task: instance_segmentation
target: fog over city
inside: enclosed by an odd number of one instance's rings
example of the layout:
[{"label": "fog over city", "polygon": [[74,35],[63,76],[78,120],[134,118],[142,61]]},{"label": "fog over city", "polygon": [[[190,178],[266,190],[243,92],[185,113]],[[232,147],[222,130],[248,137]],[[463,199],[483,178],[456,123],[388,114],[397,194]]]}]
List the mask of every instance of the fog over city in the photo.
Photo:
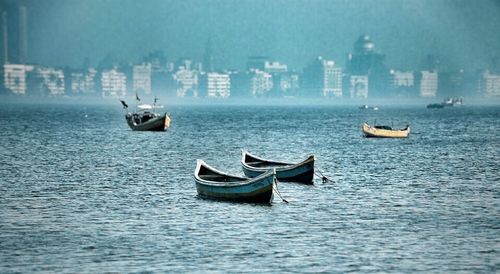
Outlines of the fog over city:
[{"label": "fog over city", "polygon": [[[4,80],[3,94],[48,95],[52,96],[90,94],[105,97],[131,96],[135,93],[150,94],[172,97],[304,97],[365,98],[388,97],[393,98],[500,97],[500,2],[493,0],[466,1],[462,0],[382,0],[378,1],[360,0],[277,0],[273,1],[257,0],[189,0],[183,1],[85,0],[3,0],[0,4],[2,29],[1,58]],[[107,84],[123,81],[123,87]],[[227,87],[210,90],[213,85]]]},{"label": "fog over city", "polygon": [[68,0],[24,1],[29,11],[29,62],[58,66],[79,66],[87,56],[94,65],[108,53],[119,59],[135,62],[153,50],[163,50],[168,58],[175,59],[185,57],[201,60],[207,39],[212,38],[215,65],[219,68],[243,69],[247,56],[256,55],[269,56],[299,70],[313,58],[319,55],[330,58],[344,65],[347,53],[351,51],[353,43],[360,34],[368,33],[377,46],[377,50],[386,55],[388,65],[404,69],[417,69],[423,58],[429,54],[439,55],[449,66],[480,68],[490,65],[492,58],[500,56],[500,36],[498,32],[500,24],[500,2],[492,0],[469,1],[457,0],[418,0],[400,1],[392,0],[372,1],[320,0],[310,1],[288,0],[266,1],[197,0],[177,1],[150,0],[146,1],[120,0],[94,1]]}]

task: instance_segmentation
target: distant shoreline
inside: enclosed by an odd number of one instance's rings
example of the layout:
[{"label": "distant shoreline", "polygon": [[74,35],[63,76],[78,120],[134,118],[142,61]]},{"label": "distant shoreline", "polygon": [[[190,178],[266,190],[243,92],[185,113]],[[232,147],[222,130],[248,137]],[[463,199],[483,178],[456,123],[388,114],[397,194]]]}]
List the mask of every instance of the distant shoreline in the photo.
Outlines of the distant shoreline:
[{"label": "distant shoreline", "polygon": [[[159,98],[158,104],[166,106],[185,105],[216,105],[225,106],[269,105],[300,106],[304,105],[319,106],[360,106],[365,105],[382,107],[387,106],[421,106],[425,107],[428,104],[441,102],[443,98],[380,98],[364,99],[332,98],[292,98],[287,98],[190,98]],[[0,105],[5,104],[74,104],[97,105],[120,105],[119,99],[127,101],[132,107],[135,103],[135,99],[132,95],[124,98],[115,97],[111,98],[93,97],[82,97],[72,96],[58,97],[24,96],[0,96]],[[490,98],[464,97],[464,106],[500,106],[500,98]],[[142,98],[141,102],[150,104],[153,100],[153,96]]]}]

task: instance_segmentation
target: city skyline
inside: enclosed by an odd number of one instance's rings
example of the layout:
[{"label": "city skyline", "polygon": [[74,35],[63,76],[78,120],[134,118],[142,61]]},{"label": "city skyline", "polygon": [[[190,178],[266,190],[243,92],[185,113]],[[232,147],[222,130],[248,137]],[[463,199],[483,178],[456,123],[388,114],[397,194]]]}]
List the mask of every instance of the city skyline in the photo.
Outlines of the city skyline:
[{"label": "city skyline", "polygon": [[145,3],[132,1],[64,1],[58,0],[36,1],[29,0],[18,2],[5,0],[4,5],[21,4],[27,7],[27,62],[55,66],[80,67],[87,57],[94,66],[108,54],[119,60],[138,63],[144,55],[155,50],[162,50],[171,62],[185,56],[202,61],[207,41],[211,40],[215,67],[219,69],[244,69],[248,56],[263,55],[287,64],[291,70],[300,70],[317,56],[323,56],[345,67],[348,54],[353,51],[353,43],[360,34],[368,34],[376,45],[375,50],[385,56],[385,62],[389,67],[406,70],[417,70],[428,54],[438,56],[444,65],[450,68],[467,68],[474,69],[487,68],[495,58],[500,57],[500,36],[496,35],[500,20],[500,6],[498,2],[487,0],[470,2],[466,1],[361,1],[221,1],[149,1]]}]

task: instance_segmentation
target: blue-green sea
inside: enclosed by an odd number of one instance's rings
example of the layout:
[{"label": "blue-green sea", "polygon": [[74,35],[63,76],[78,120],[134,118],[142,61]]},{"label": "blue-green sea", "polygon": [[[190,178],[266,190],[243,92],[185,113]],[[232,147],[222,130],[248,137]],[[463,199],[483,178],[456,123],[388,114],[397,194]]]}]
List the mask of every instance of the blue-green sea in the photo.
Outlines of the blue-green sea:
[{"label": "blue-green sea", "polygon": [[[135,132],[128,128],[119,102],[113,105],[69,104],[0,104],[0,273],[7,273],[258,273],[416,273],[494,273],[500,271],[500,117],[500,107],[463,106],[428,110],[424,106],[382,107],[377,111],[359,109],[355,106],[282,106],[166,105],[173,121],[167,132]],[[312,154],[316,155],[316,167],[332,180],[324,184],[318,177],[313,186],[281,182],[279,189],[287,204],[276,195],[271,206],[203,200],[197,196],[193,174],[197,158],[226,172],[242,175],[240,160],[241,148],[269,159],[297,162]],[[364,121],[401,127],[410,124],[411,132],[408,139],[370,139],[362,137],[361,126]]]}]

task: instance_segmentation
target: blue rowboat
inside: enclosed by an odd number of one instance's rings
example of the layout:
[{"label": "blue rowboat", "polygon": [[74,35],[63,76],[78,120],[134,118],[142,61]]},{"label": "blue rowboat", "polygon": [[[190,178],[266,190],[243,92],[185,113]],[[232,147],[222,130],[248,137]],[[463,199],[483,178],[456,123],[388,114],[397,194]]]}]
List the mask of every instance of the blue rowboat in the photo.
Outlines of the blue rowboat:
[{"label": "blue rowboat", "polygon": [[275,171],[271,169],[254,178],[246,178],[227,174],[216,169],[208,165],[202,160],[197,160],[197,166],[194,175],[197,191],[200,196],[208,198],[244,202],[267,203],[271,203],[273,199],[273,190],[275,179]]},{"label": "blue rowboat", "polygon": [[268,160],[251,154],[247,150],[242,150],[242,157],[241,161],[243,170],[246,176],[251,177],[255,177],[275,168],[276,172],[276,178],[281,181],[296,182],[307,184],[313,184],[314,170],[314,163],[315,159],[314,155],[310,155],[306,160],[298,163],[291,163]]}]

